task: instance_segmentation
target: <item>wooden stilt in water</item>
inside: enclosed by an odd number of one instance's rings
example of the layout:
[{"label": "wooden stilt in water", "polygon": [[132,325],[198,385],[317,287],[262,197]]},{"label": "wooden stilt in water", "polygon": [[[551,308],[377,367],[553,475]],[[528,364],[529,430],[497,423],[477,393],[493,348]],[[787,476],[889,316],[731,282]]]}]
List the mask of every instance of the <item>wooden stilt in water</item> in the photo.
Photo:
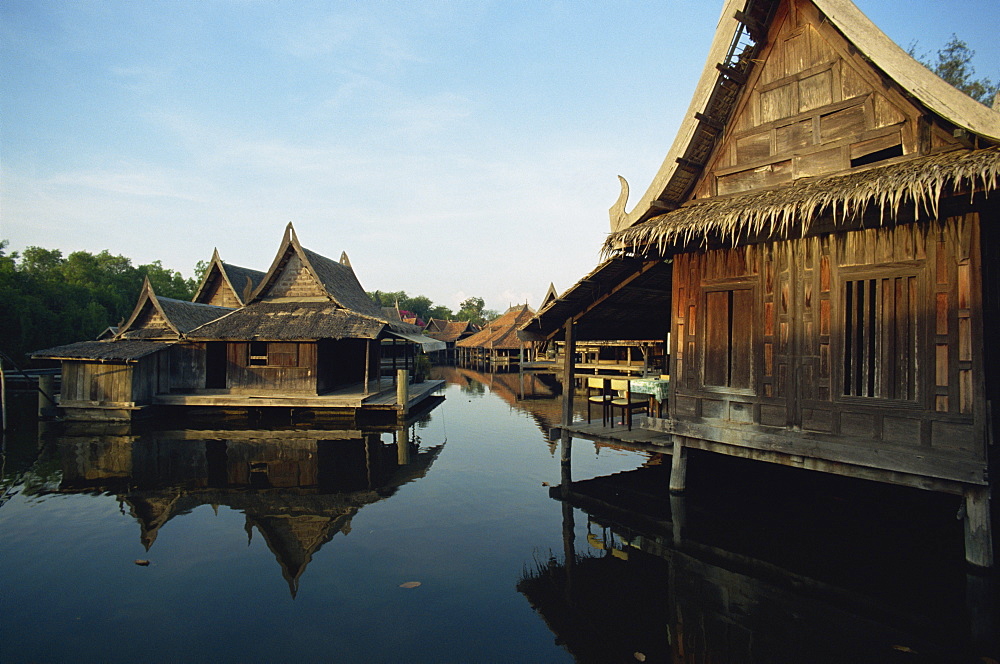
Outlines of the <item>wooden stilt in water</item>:
[{"label": "wooden stilt in water", "polygon": [[683,541],[683,533],[686,523],[686,498],[680,494],[670,494],[670,501],[671,513],[672,533],[675,546]]},{"label": "wooden stilt in water", "polygon": [[43,419],[54,414],[55,410],[53,385],[54,381],[52,375],[38,375],[38,416]]},{"label": "wooden stilt in water", "polygon": [[0,432],[5,432],[7,429],[7,417],[8,413],[7,409],[6,386],[5,377],[3,371],[3,364],[1,359],[0,361],[0,409],[2,409],[2,428],[0,428]]},{"label": "wooden stilt in water", "polygon": [[564,556],[566,573],[566,593],[568,598],[572,597],[574,571],[576,558],[575,553],[575,528],[573,507],[569,500],[572,480],[571,461],[572,437],[565,429],[561,431],[560,442],[560,486],[562,511],[563,539]]},{"label": "wooden stilt in water", "polygon": [[408,394],[408,376],[409,372],[405,369],[401,369],[396,371],[396,383],[397,401],[400,407],[400,416],[405,418],[407,414]]},{"label": "wooden stilt in water", "polygon": [[686,489],[686,479],[687,453],[681,436],[672,436],[671,469],[669,488],[670,493],[675,494],[683,493]]},{"label": "wooden stilt in water", "polygon": [[993,555],[989,487],[983,486],[968,487],[964,492],[964,507],[965,553],[967,562],[976,567],[989,568],[993,566]]},{"label": "wooden stilt in water", "polygon": [[409,464],[411,460],[409,435],[406,430],[400,430],[399,434],[396,436],[397,456],[397,463],[401,466],[405,466]]}]

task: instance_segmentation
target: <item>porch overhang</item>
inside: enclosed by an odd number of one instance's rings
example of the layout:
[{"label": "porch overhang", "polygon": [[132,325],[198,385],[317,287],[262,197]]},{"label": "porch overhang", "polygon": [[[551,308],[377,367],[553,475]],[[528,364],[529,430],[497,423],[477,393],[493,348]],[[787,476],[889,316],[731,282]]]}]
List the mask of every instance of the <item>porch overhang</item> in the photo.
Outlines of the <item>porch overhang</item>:
[{"label": "porch overhang", "polygon": [[613,340],[644,341],[663,341],[669,331],[672,278],[672,268],[669,261],[626,257],[607,260],[538,312],[518,333],[519,338],[526,341],[548,340],[560,335],[568,320],[574,321],[575,338],[580,341]]},{"label": "porch overhang", "polygon": [[414,343],[419,344],[424,352],[431,352],[440,350],[444,350],[447,346],[446,342],[437,340],[425,335],[400,332],[396,331],[388,331],[389,335],[395,337]]}]

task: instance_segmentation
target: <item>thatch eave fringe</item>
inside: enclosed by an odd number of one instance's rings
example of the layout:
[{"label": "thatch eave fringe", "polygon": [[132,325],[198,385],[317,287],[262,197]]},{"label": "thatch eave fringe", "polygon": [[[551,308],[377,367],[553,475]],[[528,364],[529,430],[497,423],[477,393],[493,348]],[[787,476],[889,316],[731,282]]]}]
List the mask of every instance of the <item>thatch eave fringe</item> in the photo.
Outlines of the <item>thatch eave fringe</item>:
[{"label": "thatch eave fringe", "polygon": [[708,245],[710,238],[736,243],[755,237],[787,237],[799,224],[806,233],[812,221],[829,210],[836,225],[842,225],[874,206],[879,209],[879,223],[884,224],[896,217],[904,206],[912,204],[919,214],[937,218],[941,199],[947,191],[957,191],[966,186],[972,196],[979,192],[988,193],[997,188],[1000,177],[1000,147],[976,151],[957,151],[909,160],[862,171],[795,182],[780,188],[755,191],[734,196],[692,201],[679,209],[655,217],[644,223],[610,234],[602,247],[602,258],[613,257],[636,251],[664,254],[673,246]]}]

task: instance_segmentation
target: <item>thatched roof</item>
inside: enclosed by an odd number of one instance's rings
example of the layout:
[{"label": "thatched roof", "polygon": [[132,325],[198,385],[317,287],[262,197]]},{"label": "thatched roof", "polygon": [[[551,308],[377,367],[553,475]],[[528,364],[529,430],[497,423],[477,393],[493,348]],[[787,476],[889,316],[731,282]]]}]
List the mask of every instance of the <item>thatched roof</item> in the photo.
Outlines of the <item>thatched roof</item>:
[{"label": "thatched roof", "polygon": [[222,261],[217,249],[215,249],[208,268],[205,272],[193,299],[194,302],[203,302],[207,295],[207,290],[211,282],[215,279],[221,279],[230,289],[240,304],[245,304],[249,295],[259,286],[266,273],[256,270],[238,266]]},{"label": "thatched roof", "polygon": [[[629,213],[625,209],[629,193],[628,183],[621,177],[622,192],[609,211],[612,233],[633,226],[685,201],[688,190],[701,172],[691,164],[702,164],[713,147],[717,132],[711,126],[726,123],[742,88],[739,80],[747,76],[766,37],[755,33],[758,29],[766,30],[778,0],[726,0],[698,85],[670,150],[646,191]],[[850,0],[812,0],[823,14],[863,56],[929,112],[993,144],[1000,143],[1000,114],[952,87],[906,53],[869,20]],[[735,17],[738,10],[753,19],[745,23]],[[738,76],[730,76],[723,70],[736,71]],[[740,50],[748,44],[750,50]],[[755,23],[763,23],[759,29]]]},{"label": "thatched roof", "polygon": [[29,354],[32,359],[71,360],[89,360],[103,362],[127,362],[134,361],[169,347],[170,343],[133,339],[116,339],[118,340],[83,341],[61,346],[35,351]]},{"label": "thatched roof", "polygon": [[844,174],[800,180],[785,186],[725,197],[692,200],[680,209],[657,216],[644,223],[610,234],[603,247],[603,255],[630,253],[666,255],[671,246],[706,242],[710,239],[736,243],[749,237],[779,238],[793,230],[806,233],[810,222],[822,214],[832,215],[835,223],[856,217],[870,208],[877,208],[884,219],[894,215],[904,206],[915,206],[918,211],[936,218],[941,197],[949,192],[970,190],[989,192],[997,190],[1000,173],[1000,147],[976,151],[959,150]]},{"label": "thatched roof", "polygon": [[459,340],[455,345],[459,347],[497,349],[518,349],[524,344],[517,336],[517,331],[530,320],[535,312],[526,304],[512,307],[499,318],[484,325],[483,329],[469,337]]},{"label": "thatched roof", "polygon": [[[264,302],[253,303],[191,331],[187,336],[193,339],[245,340],[254,339],[278,341],[355,338],[368,339],[378,338],[384,329],[403,325],[390,326],[384,321],[342,308],[333,302]],[[413,326],[406,326],[408,331]]]}]

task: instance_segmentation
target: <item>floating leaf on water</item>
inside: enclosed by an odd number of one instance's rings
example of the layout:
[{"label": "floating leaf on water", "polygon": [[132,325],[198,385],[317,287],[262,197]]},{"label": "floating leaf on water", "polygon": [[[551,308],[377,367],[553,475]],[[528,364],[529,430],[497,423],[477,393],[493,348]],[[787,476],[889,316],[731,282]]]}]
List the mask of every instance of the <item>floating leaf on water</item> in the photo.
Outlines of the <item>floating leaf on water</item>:
[{"label": "floating leaf on water", "polygon": [[421,585],[421,582],[417,581],[408,581],[400,584],[399,588],[407,588],[405,589],[415,588]]},{"label": "floating leaf on water", "polygon": [[893,648],[895,650],[906,653],[917,654],[915,650],[903,645],[894,645]]},{"label": "floating leaf on water", "polygon": [[646,658],[645,654],[637,651],[633,655],[636,660],[640,662],[645,662]]},{"label": "floating leaf on water", "polygon": [[134,563],[139,566],[149,566],[151,561],[143,559],[138,559],[134,561]]}]

